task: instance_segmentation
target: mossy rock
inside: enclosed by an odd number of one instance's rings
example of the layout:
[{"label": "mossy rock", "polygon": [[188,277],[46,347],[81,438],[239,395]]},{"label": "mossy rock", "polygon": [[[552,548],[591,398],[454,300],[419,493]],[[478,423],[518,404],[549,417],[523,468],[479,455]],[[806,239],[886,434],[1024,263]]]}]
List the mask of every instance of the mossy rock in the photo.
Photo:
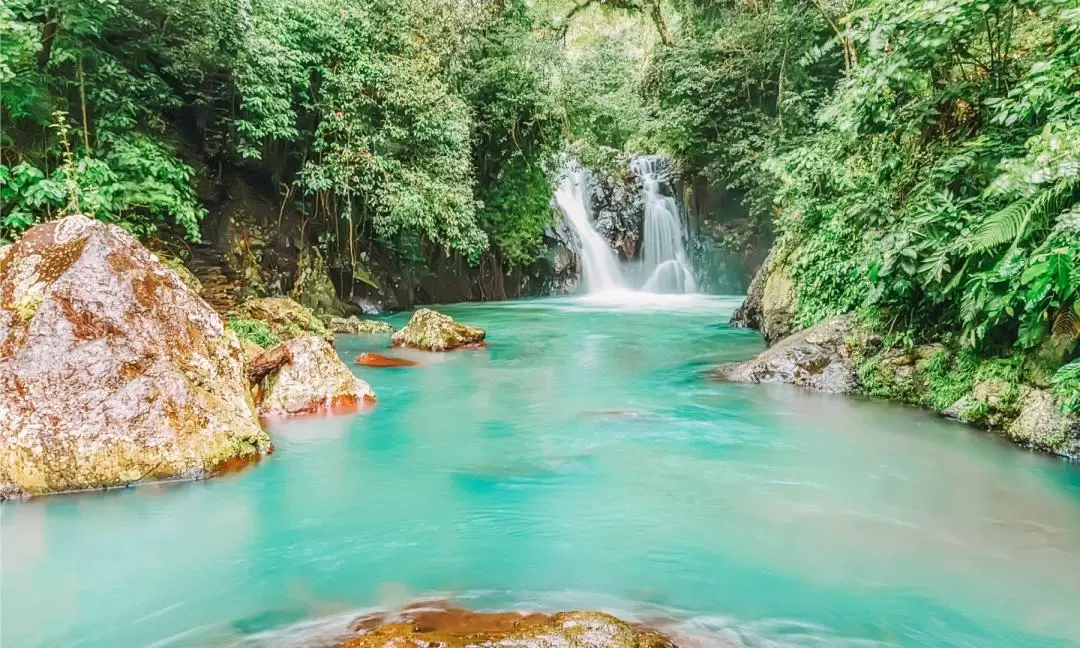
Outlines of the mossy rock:
[{"label": "mossy rock", "polygon": [[483,344],[486,336],[485,330],[456,322],[449,316],[427,308],[421,308],[415,312],[406,326],[392,336],[392,345],[397,346],[405,346],[428,351],[447,351],[466,346],[474,346]]},{"label": "mossy rock", "polygon": [[311,310],[290,298],[275,297],[273,298],[259,298],[247,300],[240,305],[237,315],[243,319],[265,322],[272,334],[282,342],[306,335],[316,335],[333,344],[334,335]]}]

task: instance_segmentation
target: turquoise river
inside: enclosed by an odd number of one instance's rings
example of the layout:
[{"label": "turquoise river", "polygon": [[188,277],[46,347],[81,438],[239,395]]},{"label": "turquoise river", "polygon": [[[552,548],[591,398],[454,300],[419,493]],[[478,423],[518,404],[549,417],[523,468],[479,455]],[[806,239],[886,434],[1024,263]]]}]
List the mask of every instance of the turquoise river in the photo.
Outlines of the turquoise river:
[{"label": "turquoise river", "polygon": [[726,326],[736,298],[681,296],[620,303],[569,298],[446,307],[448,314],[489,330],[490,348],[438,355],[384,350],[386,338],[342,337],[337,347],[346,362],[365,349],[419,358],[418,367],[354,370],[373,385],[380,402],[363,414],[273,424],[277,453],[246,471],[203,482],[142,486],[126,490],[5,503],[0,510],[0,640],[4,648],[281,647],[325,645],[361,609],[397,606],[415,598],[446,597],[476,609],[601,609],[658,624],[700,646],[869,646],[1056,647],[1080,645],[1080,467],[1021,450],[991,436],[911,408],[780,387],[709,383],[703,374],[714,363],[750,357],[763,347],[756,333]]}]

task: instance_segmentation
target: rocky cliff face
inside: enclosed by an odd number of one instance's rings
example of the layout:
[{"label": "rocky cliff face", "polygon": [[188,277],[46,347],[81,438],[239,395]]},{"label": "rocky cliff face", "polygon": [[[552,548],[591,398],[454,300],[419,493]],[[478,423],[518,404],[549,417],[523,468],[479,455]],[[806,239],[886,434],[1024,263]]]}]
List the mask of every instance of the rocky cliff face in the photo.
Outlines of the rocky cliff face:
[{"label": "rocky cliff face", "polygon": [[590,178],[588,195],[585,196],[586,206],[593,219],[596,231],[609,242],[622,261],[635,261],[638,257],[643,236],[644,203],[642,195],[642,181],[628,168],[624,173],[616,175],[594,174]]},{"label": "rocky cliff face", "polygon": [[121,229],[81,216],[71,216],[35,227],[0,255],[0,496],[7,497],[122,485],[141,480],[205,477],[234,461],[254,458],[271,450],[270,440],[255,420],[240,344],[218,316],[182,279]]}]

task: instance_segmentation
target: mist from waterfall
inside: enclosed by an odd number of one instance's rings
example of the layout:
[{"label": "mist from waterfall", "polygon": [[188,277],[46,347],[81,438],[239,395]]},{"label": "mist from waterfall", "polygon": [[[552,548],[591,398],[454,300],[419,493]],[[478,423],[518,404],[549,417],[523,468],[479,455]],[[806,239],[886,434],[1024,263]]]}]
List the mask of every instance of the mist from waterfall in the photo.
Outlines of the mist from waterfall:
[{"label": "mist from waterfall", "polygon": [[631,168],[642,183],[643,217],[643,235],[640,263],[621,265],[610,243],[595,230],[586,202],[589,181],[586,171],[575,169],[566,174],[555,192],[555,201],[581,242],[582,282],[586,294],[639,292],[675,294],[696,293],[697,287],[686,253],[683,221],[674,197],[663,192],[668,172],[667,161],[659,156],[641,156],[633,160]]},{"label": "mist from waterfall", "polygon": [[634,159],[631,167],[643,183],[644,217],[643,221],[642,262],[643,275],[647,278],[641,289],[647,292],[672,293],[694,293],[697,288],[686,254],[683,222],[675,198],[663,192],[663,184],[668,163],[664,158],[657,156],[641,156]]},{"label": "mist from waterfall", "polygon": [[582,283],[587,293],[601,293],[627,290],[628,286],[614,251],[609,245],[596,231],[590,222],[584,199],[584,193],[587,181],[584,171],[574,170],[566,175],[556,190],[555,199],[570,225],[581,241]]}]

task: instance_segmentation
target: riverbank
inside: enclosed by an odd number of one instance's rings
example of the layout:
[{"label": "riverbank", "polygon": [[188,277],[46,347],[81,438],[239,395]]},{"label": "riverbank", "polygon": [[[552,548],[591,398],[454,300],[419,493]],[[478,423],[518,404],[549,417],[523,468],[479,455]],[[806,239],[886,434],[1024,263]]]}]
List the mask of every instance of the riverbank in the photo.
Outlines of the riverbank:
[{"label": "riverbank", "polygon": [[806,313],[800,313],[796,289],[785,260],[770,255],[753,281],[746,298],[732,316],[731,326],[758,330],[770,347],[753,360],[721,366],[711,373],[715,379],[755,383],[770,382],[789,383],[829,393],[854,394],[920,406],[943,416],[994,432],[1020,446],[1074,460],[1080,458],[1080,419],[1071,406],[1076,386],[1059,381],[1055,375],[1062,362],[1049,347],[1042,353],[1013,353],[995,357],[978,357],[972,350],[941,342],[907,343],[880,330],[878,320],[849,315],[827,318],[805,329]]}]

